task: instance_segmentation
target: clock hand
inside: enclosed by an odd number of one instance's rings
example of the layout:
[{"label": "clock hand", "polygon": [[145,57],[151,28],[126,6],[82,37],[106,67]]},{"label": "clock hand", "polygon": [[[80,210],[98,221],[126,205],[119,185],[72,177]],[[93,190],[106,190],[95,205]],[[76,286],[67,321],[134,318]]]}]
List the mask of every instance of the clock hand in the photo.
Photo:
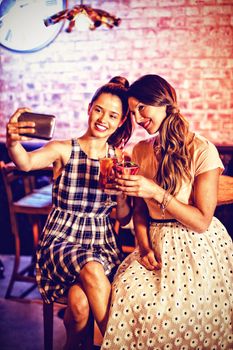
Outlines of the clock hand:
[{"label": "clock hand", "polygon": [[29,3],[27,2],[25,3],[20,5],[19,7],[22,8],[29,5]]}]

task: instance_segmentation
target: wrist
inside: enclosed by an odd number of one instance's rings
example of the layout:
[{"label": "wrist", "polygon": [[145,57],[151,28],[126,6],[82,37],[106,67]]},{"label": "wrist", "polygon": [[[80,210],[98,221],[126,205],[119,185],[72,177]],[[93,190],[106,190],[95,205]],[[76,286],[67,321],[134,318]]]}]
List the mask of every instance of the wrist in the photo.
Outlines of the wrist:
[{"label": "wrist", "polygon": [[8,141],[7,139],[6,143],[6,147],[7,149],[11,149],[15,147],[16,147],[16,146],[18,142],[16,141]]},{"label": "wrist", "polygon": [[163,199],[165,191],[163,188],[156,184],[155,185],[155,186],[153,190],[152,189],[152,194],[151,198],[148,199],[153,202],[155,201],[158,204],[160,205],[163,201]]},{"label": "wrist", "polygon": [[148,254],[151,250],[151,247],[149,246],[143,246],[139,244],[139,250],[140,256],[144,256]]},{"label": "wrist", "polygon": [[137,243],[138,241],[139,251],[144,254],[147,253],[151,250],[151,247],[148,239],[146,238],[148,237],[138,237],[138,235],[136,235]]},{"label": "wrist", "polygon": [[164,193],[162,201],[160,204],[160,206],[162,213],[162,218],[165,219],[165,213],[168,205],[172,199],[173,197],[169,192],[165,190]]}]

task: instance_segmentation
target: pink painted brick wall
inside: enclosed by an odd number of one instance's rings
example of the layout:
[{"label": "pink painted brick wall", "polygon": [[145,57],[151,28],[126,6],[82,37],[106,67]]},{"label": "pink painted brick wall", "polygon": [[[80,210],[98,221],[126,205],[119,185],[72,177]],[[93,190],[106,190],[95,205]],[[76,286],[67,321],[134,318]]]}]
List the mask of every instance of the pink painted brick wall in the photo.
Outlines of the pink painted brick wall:
[{"label": "pink painted brick wall", "polygon": [[[19,106],[28,106],[35,111],[55,114],[57,118],[56,138],[69,138],[80,134],[86,127],[86,112],[89,101],[96,88],[108,81],[113,75],[125,75],[131,82],[141,75],[149,73],[160,74],[176,87],[182,112],[187,116],[192,128],[217,144],[233,144],[233,0],[157,0],[105,1],[97,0],[88,2],[92,7],[106,10],[122,19],[121,25],[110,30],[99,28],[95,31],[80,31],[76,28],[72,33],[62,32],[50,46],[31,54],[16,54],[1,48],[0,138],[2,142],[5,138],[5,125],[12,112]],[[138,140],[146,135],[141,129],[136,128],[130,146]],[[69,8],[78,2],[69,0]]]}]

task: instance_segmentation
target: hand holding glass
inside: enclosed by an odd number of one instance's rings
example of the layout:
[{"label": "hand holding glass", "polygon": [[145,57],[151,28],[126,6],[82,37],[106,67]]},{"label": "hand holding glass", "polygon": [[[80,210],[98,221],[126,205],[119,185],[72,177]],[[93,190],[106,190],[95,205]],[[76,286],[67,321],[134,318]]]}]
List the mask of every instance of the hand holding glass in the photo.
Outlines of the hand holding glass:
[{"label": "hand holding glass", "polygon": [[105,191],[108,195],[108,200],[107,198],[106,204],[114,204],[112,203],[110,195],[116,195],[121,193],[121,192],[118,188],[118,191],[116,187],[117,184],[115,180],[116,180],[117,174],[120,175],[135,175],[138,173],[139,167],[137,164],[131,161],[126,161],[124,160],[120,162],[119,163],[117,158],[104,158],[100,160],[100,187],[105,190]]}]

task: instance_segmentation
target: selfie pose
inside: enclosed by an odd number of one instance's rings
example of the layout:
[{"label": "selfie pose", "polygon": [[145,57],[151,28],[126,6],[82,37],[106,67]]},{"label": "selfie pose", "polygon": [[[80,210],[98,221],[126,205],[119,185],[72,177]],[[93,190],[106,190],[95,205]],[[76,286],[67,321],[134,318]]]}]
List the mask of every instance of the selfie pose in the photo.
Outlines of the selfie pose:
[{"label": "selfie pose", "polygon": [[117,218],[124,226],[130,219],[130,208],[127,197],[121,194],[112,196],[108,194],[99,186],[100,164],[100,159],[113,156],[121,157],[119,147],[122,141],[127,142],[132,133],[132,125],[128,110],[127,88],[129,83],[124,78],[115,77],[108,83],[99,88],[94,95],[88,107],[88,126],[86,132],[81,137],[68,140],[57,140],[49,141],[44,147],[28,153],[19,142],[29,138],[21,135],[26,132],[34,134],[36,125],[28,121],[17,122],[20,115],[29,109],[22,108],[17,110],[11,118],[7,126],[7,145],[10,157],[20,170],[29,171],[46,167],[53,163],[53,206],[41,236],[37,253],[36,275],[40,293],[45,302],[49,303],[64,295],[68,295],[68,306],[65,313],[64,320],[67,332],[67,338],[64,350],[79,349],[87,350],[92,349],[90,328],[90,321],[92,313],[103,335],[105,330],[109,305],[109,297],[111,289],[110,283],[115,271],[121,260],[121,254],[118,248],[112,222],[109,215],[115,205]]},{"label": "selfie pose", "polygon": [[175,350],[206,349],[210,350],[233,349],[233,276],[232,241],[224,226],[214,215],[217,201],[218,183],[223,166],[215,146],[205,138],[189,130],[188,124],[179,109],[175,90],[168,82],[158,75],[145,75],[133,83],[128,90],[130,111],[136,122],[146,130],[152,137],[140,142],[134,147],[132,158],[140,167],[139,175],[121,175],[118,181],[118,187],[126,194],[135,198],[133,218],[138,247],[119,267],[112,285],[112,295],[108,325],[101,350],[130,350],[134,349],[149,350]]}]

